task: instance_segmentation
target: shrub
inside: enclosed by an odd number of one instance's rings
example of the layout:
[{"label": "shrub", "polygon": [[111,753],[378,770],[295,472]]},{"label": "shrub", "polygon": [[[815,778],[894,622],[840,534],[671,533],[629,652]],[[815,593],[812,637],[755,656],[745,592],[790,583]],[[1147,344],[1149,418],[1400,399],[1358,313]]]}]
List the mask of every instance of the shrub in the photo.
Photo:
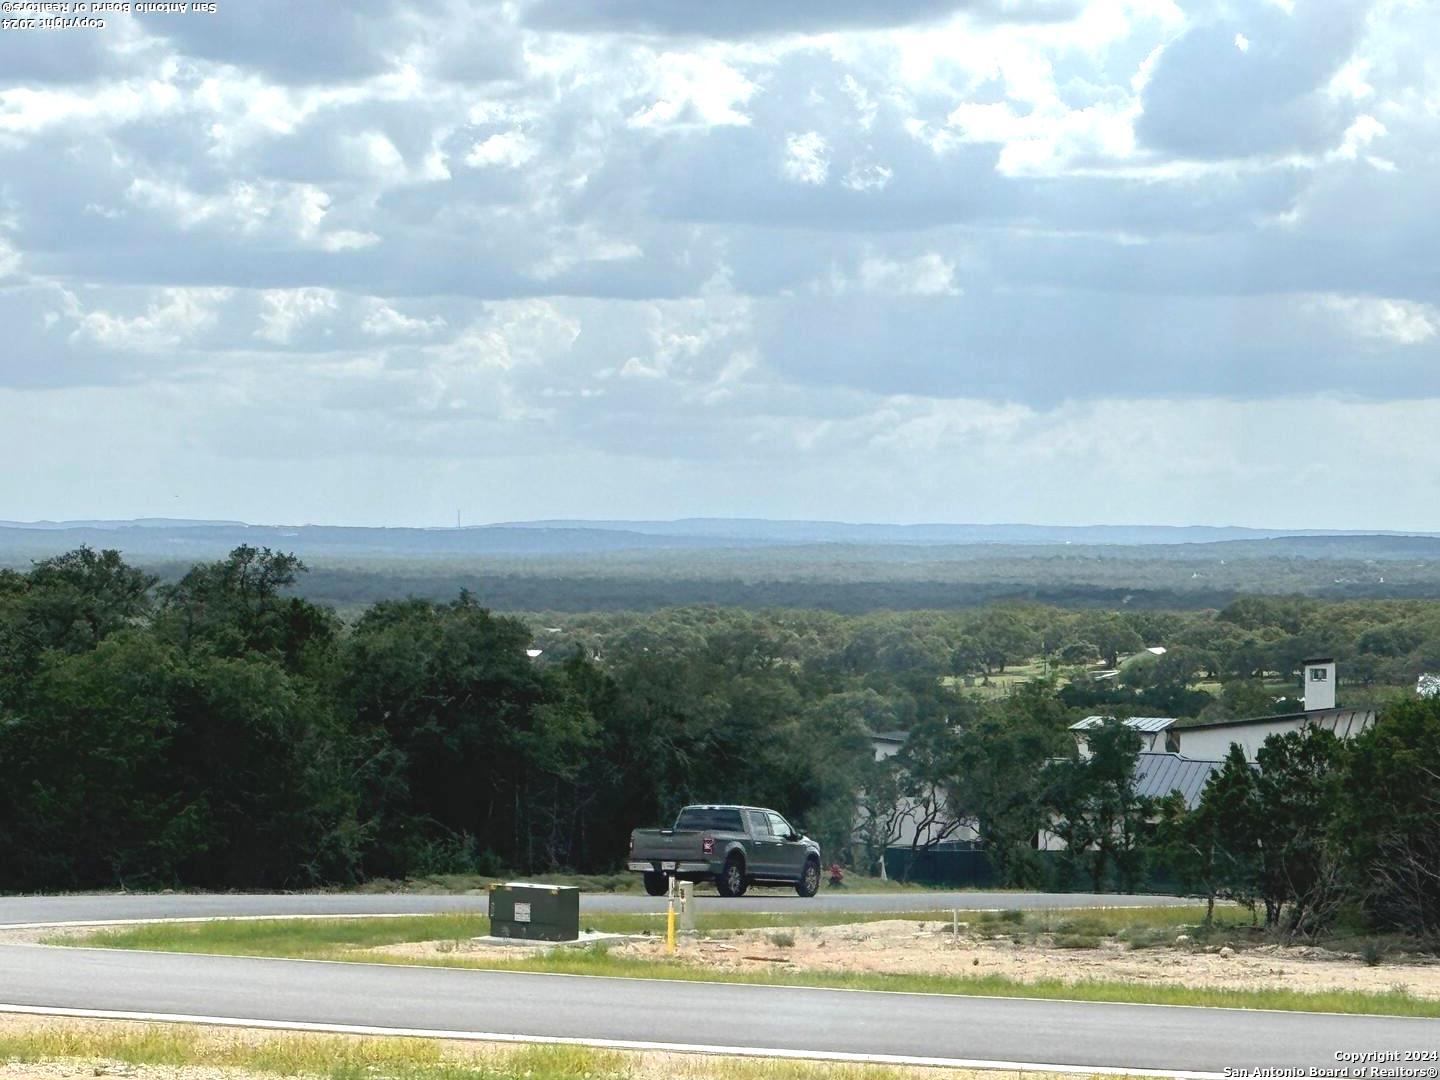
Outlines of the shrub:
[{"label": "shrub", "polygon": [[1101,946],[1101,938],[1092,935],[1074,934],[1058,935],[1054,940],[1054,947],[1065,949],[1095,949]]},{"label": "shrub", "polygon": [[1109,929],[1103,921],[1093,916],[1080,916],[1063,920],[1056,925],[1055,929],[1056,933],[1064,935],[1098,936],[1102,937],[1107,935]]}]

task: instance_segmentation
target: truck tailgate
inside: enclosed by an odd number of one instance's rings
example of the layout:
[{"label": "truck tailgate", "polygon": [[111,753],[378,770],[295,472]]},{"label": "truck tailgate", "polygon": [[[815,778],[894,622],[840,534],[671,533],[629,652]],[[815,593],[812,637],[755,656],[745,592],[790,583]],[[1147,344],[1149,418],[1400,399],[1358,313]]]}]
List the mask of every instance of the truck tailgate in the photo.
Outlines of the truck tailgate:
[{"label": "truck tailgate", "polygon": [[662,861],[697,860],[702,858],[702,832],[691,830],[682,831],[664,830],[636,830],[633,835],[634,843],[631,859],[639,861]]}]

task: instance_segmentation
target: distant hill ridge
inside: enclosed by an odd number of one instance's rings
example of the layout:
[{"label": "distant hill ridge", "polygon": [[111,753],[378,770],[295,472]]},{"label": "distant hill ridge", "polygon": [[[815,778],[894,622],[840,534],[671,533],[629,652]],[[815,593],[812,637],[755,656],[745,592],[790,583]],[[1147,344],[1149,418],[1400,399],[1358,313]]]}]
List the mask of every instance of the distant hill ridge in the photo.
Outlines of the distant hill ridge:
[{"label": "distant hill ridge", "polygon": [[[0,522],[0,534],[46,532],[68,534],[81,544],[80,534],[128,533],[124,546],[207,547],[226,538],[259,545],[309,547],[396,553],[575,553],[654,548],[740,548],[818,544],[935,546],[940,545],[1177,545],[1284,539],[1294,541],[1435,538],[1437,533],[1307,529],[1269,529],[1229,526],[970,524],[925,523],[897,524],[765,519],[697,518],[670,520],[603,520],[561,519],[505,522],[460,528],[252,525],[237,521],[148,518],[128,520]],[[0,545],[31,548],[36,537],[0,536]],[[98,542],[116,545],[111,534]]]},{"label": "distant hill ridge", "polygon": [[617,530],[651,535],[724,537],[792,543],[838,542],[843,543],[996,544],[1174,544],[1299,537],[1362,536],[1440,536],[1440,533],[1408,533],[1379,530],[1273,529],[1228,526],[1091,525],[1065,526],[1015,523],[985,524],[923,523],[911,524],[859,523],[799,520],[707,518],[667,520],[605,520],[555,519],[496,523],[498,528]]},{"label": "distant hill ridge", "polygon": [[114,548],[141,562],[185,562],[218,558],[241,544],[289,551],[313,561],[504,559],[613,560],[637,556],[692,557],[727,563],[741,558],[757,568],[763,559],[820,565],[837,559],[889,563],[945,562],[1000,558],[1042,559],[1187,558],[1413,559],[1440,560],[1440,536],[1348,532],[1292,531],[1206,526],[899,525],[729,519],[693,519],[670,522],[624,521],[541,521],[454,528],[247,525],[235,522],[146,519],[134,521],[0,523],[0,563],[16,566],[79,547]]}]

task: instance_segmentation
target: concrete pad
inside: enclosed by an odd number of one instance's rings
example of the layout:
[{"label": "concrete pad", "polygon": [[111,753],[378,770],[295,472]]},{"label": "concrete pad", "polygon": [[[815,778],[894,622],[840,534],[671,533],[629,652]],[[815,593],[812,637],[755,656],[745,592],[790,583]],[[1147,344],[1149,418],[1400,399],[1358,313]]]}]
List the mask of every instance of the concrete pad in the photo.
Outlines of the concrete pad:
[{"label": "concrete pad", "polygon": [[476,945],[513,947],[523,951],[539,951],[559,947],[585,946],[599,942],[612,942],[617,943],[629,940],[643,939],[646,935],[638,935],[591,931],[582,931],[578,939],[571,941],[550,941],[494,936],[479,936],[466,939]]}]

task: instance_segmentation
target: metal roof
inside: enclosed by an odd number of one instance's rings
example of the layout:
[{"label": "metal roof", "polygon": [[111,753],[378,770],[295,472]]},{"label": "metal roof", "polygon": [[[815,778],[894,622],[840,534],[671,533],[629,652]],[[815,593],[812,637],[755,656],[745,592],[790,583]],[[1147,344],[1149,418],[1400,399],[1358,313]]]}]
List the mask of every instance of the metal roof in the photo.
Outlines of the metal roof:
[{"label": "metal roof", "polygon": [[[1140,732],[1151,733],[1163,731],[1175,723],[1175,719],[1166,717],[1132,717],[1124,720],[1124,725]],[[1098,715],[1091,715],[1071,725],[1069,730],[1087,730],[1099,727],[1113,717]]]},{"label": "metal roof", "polygon": [[1158,799],[1165,798],[1173,791],[1180,791],[1187,807],[1193,809],[1198,805],[1205,787],[1211,775],[1222,767],[1222,762],[1186,758],[1174,753],[1143,752],[1138,755],[1134,773],[1137,794]]},{"label": "metal roof", "polygon": [[1326,727],[1341,738],[1350,738],[1365,730],[1374,722],[1376,714],[1372,709],[1333,708],[1246,718],[1200,721],[1187,721],[1181,724],[1179,730],[1188,731],[1284,722],[1297,722],[1297,726],[1312,725]]}]

